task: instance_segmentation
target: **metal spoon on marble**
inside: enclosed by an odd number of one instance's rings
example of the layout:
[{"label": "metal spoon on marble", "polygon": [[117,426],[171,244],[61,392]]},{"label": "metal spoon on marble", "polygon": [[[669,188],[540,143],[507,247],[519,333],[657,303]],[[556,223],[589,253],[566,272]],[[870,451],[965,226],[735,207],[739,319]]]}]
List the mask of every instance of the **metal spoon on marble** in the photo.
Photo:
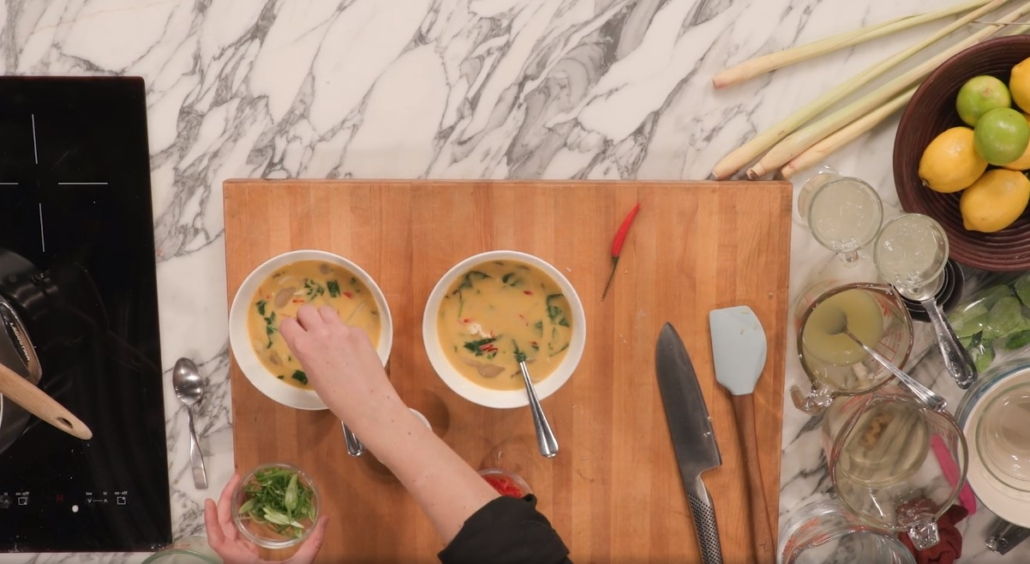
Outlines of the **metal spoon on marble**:
[{"label": "metal spoon on marble", "polygon": [[826,332],[831,335],[843,334],[861,347],[864,351],[901,381],[906,388],[932,410],[941,411],[947,407],[947,403],[944,398],[918,381],[884,357],[874,349],[863,342],[848,329],[846,314],[842,311],[838,310],[832,326],[827,322]]},{"label": "metal spoon on marble", "polygon": [[206,489],[208,484],[205,465],[203,455],[200,449],[194,423],[193,406],[199,404],[204,395],[206,383],[194,362],[187,358],[180,358],[176,363],[173,369],[172,385],[175,393],[180,402],[184,404],[187,412],[190,436],[189,453],[192,469],[194,484],[197,489]]}]

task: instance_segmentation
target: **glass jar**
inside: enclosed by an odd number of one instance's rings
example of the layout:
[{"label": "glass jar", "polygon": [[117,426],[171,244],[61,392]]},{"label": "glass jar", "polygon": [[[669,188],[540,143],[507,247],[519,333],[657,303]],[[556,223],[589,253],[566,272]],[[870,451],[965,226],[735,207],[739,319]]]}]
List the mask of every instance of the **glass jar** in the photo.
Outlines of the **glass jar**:
[{"label": "glass jar", "polygon": [[913,334],[911,318],[900,297],[892,287],[881,284],[853,283],[833,288],[814,298],[805,308],[797,323],[797,350],[801,364],[811,384],[811,390],[806,396],[798,386],[791,387],[791,397],[796,407],[808,413],[817,413],[829,406],[836,397],[867,393],[880,387],[892,379],[892,374],[846,335],[825,326],[832,314],[841,315],[850,331],[896,366],[903,367],[907,361],[912,348]]},{"label": "glass jar", "polygon": [[889,531],[869,526],[847,511],[837,499],[826,499],[807,504],[789,514],[780,533],[777,558],[778,564],[818,564],[842,562],[888,564],[916,564],[910,551]]},{"label": "glass jar", "polygon": [[836,400],[823,419],[823,439],[829,473],[841,502],[859,518],[872,526],[895,532],[907,532],[918,550],[938,544],[939,538],[936,521],[955,501],[964,482],[968,463],[967,445],[961,429],[950,414],[932,410],[909,393],[894,387],[885,387],[874,393]]}]

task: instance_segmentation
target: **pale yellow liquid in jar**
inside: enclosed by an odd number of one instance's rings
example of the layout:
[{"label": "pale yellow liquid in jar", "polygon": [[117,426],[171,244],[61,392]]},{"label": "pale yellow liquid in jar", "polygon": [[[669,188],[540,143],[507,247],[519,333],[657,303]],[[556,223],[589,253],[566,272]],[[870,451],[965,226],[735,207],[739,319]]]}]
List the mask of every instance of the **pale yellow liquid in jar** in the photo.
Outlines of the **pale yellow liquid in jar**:
[{"label": "pale yellow liquid in jar", "polygon": [[927,285],[933,282],[946,260],[946,243],[940,239],[941,234],[931,219],[918,216],[903,216],[885,227],[878,240],[875,255],[876,264],[883,278],[904,292],[920,292],[926,290]]},{"label": "pale yellow liquid in jar", "polygon": [[882,218],[882,207],[876,194],[868,187],[856,179],[842,178],[830,182],[820,189],[811,202],[807,219],[813,234],[820,243],[838,253],[856,251],[874,238],[880,227]]},{"label": "pale yellow liquid in jar", "polygon": [[803,328],[802,339],[805,354],[810,355],[823,362],[835,365],[849,365],[862,361],[868,356],[859,344],[843,333],[839,333],[841,314],[846,320],[846,325],[849,331],[862,342],[872,347],[878,344],[884,333],[883,313],[875,299],[866,291],[858,289],[851,289],[832,296],[818,305],[810,314]]},{"label": "pale yellow liquid in jar", "polygon": [[906,403],[884,403],[877,404],[861,415],[849,435],[835,463],[837,479],[851,485],[864,487],[874,485],[882,486],[902,481],[916,473],[924,463],[929,449],[929,429],[918,408]]}]

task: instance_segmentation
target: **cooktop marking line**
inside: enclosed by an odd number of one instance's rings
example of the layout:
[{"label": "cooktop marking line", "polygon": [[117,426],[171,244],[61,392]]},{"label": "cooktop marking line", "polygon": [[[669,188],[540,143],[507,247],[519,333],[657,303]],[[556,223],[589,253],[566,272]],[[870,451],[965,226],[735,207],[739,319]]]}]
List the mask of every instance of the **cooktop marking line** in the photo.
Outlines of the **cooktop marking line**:
[{"label": "cooktop marking line", "polygon": [[16,186],[20,184],[17,182],[0,182],[0,186]]},{"label": "cooktop marking line", "polygon": [[33,138],[34,161],[37,165],[39,164],[38,159],[38,154],[36,133],[35,122],[35,118],[34,113],[29,115],[31,115],[31,119]]},{"label": "cooktop marking line", "polygon": [[109,182],[58,182],[57,184],[61,186],[77,186],[75,185],[84,186],[107,186]]},{"label": "cooktop marking line", "polygon": [[45,231],[44,233],[43,219],[42,205],[41,201],[38,205],[39,215],[39,219],[41,239],[42,252],[46,254],[45,239]]}]

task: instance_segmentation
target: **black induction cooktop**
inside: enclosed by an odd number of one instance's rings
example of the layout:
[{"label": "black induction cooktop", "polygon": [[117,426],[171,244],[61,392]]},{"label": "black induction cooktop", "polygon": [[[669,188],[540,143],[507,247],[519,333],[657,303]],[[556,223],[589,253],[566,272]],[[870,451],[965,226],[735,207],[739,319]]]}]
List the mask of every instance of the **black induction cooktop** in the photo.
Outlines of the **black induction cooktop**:
[{"label": "black induction cooktop", "polygon": [[0,295],[21,317],[42,366],[39,386],[84,421],[94,431],[92,440],[78,440],[31,416],[4,398],[0,432],[0,516],[0,551],[151,551],[171,542],[170,507],[155,273],[155,259],[144,84],[140,78],[0,77]]}]

